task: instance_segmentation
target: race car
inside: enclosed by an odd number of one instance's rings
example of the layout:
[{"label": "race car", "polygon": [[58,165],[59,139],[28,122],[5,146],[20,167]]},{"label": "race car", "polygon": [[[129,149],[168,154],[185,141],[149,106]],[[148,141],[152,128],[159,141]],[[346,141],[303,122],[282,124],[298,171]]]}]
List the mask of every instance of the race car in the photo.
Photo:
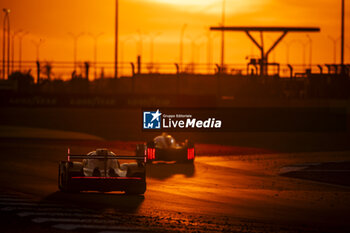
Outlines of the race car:
[{"label": "race car", "polygon": [[152,141],[147,143],[147,145],[144,149],[145,151],[145,155],[147,159],[147,163],[151,163],[154,161],[175,161],[178,163],[189,163],[193,164],[195,157],[195,153],[194,144],[186,140],[182,143],[177,143],[174,138],[170,135],[166,133],[162,133],[162,135],[156,136]]},{"label": "race car", "polygon": [[[146,179],[145,156],[120,156],[107,149],[96,149],[95,151],[91,151],[86,155],[71,155],[69,149],[68,152],[67,161],[62,161],[59,163],[58,176],[58,186],[61,191],[68,192],[74,192],[87,191],[91,190],[104,192],[115,191],[123,191],[127,194],[143,194],[146,190]],[[130,163],[121,163],[126,160],[136,160],[136,162]],[[83,160],[80,162],[71,160],[81,159]]]}]

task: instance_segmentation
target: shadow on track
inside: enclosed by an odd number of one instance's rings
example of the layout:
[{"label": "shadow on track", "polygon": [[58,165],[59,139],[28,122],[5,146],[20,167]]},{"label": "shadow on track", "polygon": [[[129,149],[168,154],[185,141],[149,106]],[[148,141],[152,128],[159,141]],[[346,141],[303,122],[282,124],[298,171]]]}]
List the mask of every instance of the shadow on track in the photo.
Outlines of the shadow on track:
[{"label": "shadow on track", "polygon": [[146,171],[147,177],[150,177],[162,180],[169,178],[174,175],[178,174],[182,174],[186,177],[193,177],[195,173],[195,165],[193,164],[174,164],[162,163],[159,163],[155,164],[147,164],[147,168]]},{"label": "shadow on track", "polygon": [[66,193],[58,191],[51,194],[44,198],[43,201],[48,201],[59,202],[69,205],[80,206],[85,208],[94,209],[99,211],[111,213],[116,212],[126,212],[133,213],[137,212],[144,199],[144,195],[126,195],[122,193],[116,192],[104,193],[92,192],[70,193]]},{"label": "shadow on track", "polygon": [[295,171],[292,171],[281,174],[283,176],[288,177],[308,180],[326,183],[345,186],[350,187],[350,161],[341,161],[339,162],[329,162],[317,164],[305,165],[305,168],[299,169]]}]

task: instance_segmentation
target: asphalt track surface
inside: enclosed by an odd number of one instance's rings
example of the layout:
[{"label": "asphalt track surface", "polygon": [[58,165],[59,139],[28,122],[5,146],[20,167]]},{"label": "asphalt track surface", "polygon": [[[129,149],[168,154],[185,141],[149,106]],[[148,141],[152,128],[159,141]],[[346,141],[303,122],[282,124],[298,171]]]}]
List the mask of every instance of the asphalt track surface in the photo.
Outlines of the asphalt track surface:
[{"label": "asphalt track surface", "polygon": [[[336,185],[323,182],[280,175],[281,170],[288,165],[327,161],[340,161],[349,160],[349,152],[268,153],[264,151],[252,150],[248,153],[243,153],[249,149],[208,145],[196,145],[201,153],[196,159],[194,165],[174,164],[163,163],[147,165],[147,190],[144,196],[129,196],[116,192],[107,193],[91,192],[71,194],[59,192],[57,186],[57,169],[58,161],[66,159],[66,150],[69,146],[72,152],[85,153],[99,147],[107,147],[118,153],[132,155],[135,142],[90,140],[20,139],[1,139],[0,144],[1,149],[0,156],[1,161],[0,178],[0,213],[3,232],[180,232],[349,232],[350,187],[346,185]],[[342,171],[348,171],[346,166]]]}]

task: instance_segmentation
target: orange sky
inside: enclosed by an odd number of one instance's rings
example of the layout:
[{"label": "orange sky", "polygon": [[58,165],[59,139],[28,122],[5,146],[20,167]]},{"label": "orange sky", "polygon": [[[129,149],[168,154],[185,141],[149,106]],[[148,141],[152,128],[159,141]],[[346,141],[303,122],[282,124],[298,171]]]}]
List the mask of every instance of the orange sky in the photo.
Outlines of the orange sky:
[{"label": "orange sky", "polygon": [[[221,20],[221,8],[222,0],[119,0],[119,19],[120,47],[119,60],[130,62],[136,60],[136,55],[140,50],[139,42],[140,38],[138,31],[142,34],[142,59],[145,63],[150,61],[150,37],[155,35],[154,44],[154,62],[179,62],[179,47],[180,33],[182,26],[186,23],[184,46],[184,62],[190,62],[192,58],[192,51],[191,40],[196,37],[195,52],[195,62],[207,63],[207,38],[209,26],[218,26]],[[40,59],[50,61],[73,61],[73,40],[68,33],[72,32],[77,34],[82,32],[95,34],[104,33],[98,40],[98,61],[114,61],[114,44],[115,0],[109,0],[62,0],[58,1],[38,0],[1,0],[0,8],[6,7],[11,9],[10,17],[12,30],[22,29],[30,33],[23,39],[23,60],[35,60],[36,56],[35,47],[32,41],[41,38],[45,41],[40,48]],[[336,38],[340,37],[340,0],[226,0],[226,20],[225,25],[232,26],[317,26],[321,28],[321,33],[310,33],[313,42],[312,63],[333,63],[333,44],[328,36]],[[232,64],[243,64],[247,62],[246,57],[253,55],[258,56],[258,51],[243,32],[227,32],[226,37],[226,53],[225,62]],[[308,39],[305,33],[288,34],[284,41],[294,41],[290,48],[290,62],[294,64],[303,64],[303,55],[302,43],[308,43]],[[78,45],[78,61],[93,60],[93,40],[90,36],[86,35],[79,38]],[[350,3],[346,1],[346,39],[345,62],[350,63],[350,34],[348,29],[350,22]],[[277,62],[286,63],[286,45],[282,42],[270,57],[270,61],[276,60]],[[212,32],[213,42],[213,62],[219,64],[220,32]],[[271,33],[264,36],[267,44],[279,34]],[[18,60],[18,39],[15,39],[15,60]],[[337,61],[340,62],[340,40],[337,44]],[[309,48],[306,46],[306,62],[309,62]],[[4,12],[0,20],[2,26]]]}]

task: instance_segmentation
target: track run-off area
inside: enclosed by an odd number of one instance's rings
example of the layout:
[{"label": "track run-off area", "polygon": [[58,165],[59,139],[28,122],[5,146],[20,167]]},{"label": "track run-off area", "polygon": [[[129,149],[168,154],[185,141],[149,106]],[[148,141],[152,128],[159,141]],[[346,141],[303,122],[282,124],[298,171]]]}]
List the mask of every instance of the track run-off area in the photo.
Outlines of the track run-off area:
[{"label": "track run-off area", "polygon": [[[346,151],[330,152],[306,152],[284,153],[259,149],[209,144],[196,144],[197,155],[194,165],[167,163],[147,164],[147,190],[144,196],[129,196],[119,192],[102,193],[98,192],[62,193],[57,189],[57,167],[60,160],[65,160],[68,146],[74,153],[86,153],[97,148],[106,147],[118,154],[133,154],[135,145],[140,142],[126,141],[107,141],[89,136],[75,135],[68,139],[63,133],[59,139],[21,138],[5,138],[1,139],[0,213],[3,219],[5,232],[20,232],[25,228],[27,232],[174,232],[182,231],[189,232],[344,232],[349,229],[348,214],[350,207],[350,186],[317,180],[283,175],[287,171],[297,171],[313,165],[315,161],[319,163],[331,161],[338,162],[348,160],[350,152]],[[324,172],[349,174],[348,166],[340,170],[323,168]],[[314,174],[311,170],[308,174]]]}]

